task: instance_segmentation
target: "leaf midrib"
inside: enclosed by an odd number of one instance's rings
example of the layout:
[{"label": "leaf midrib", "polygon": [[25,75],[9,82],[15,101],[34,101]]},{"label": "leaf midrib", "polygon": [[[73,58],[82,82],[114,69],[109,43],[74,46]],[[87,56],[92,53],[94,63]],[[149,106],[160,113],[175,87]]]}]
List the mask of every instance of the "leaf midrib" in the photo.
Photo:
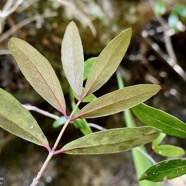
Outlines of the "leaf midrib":
[{"label": "leaf midrib", "polygon": [[[162,124],[171,128],[176,129],[176,131],[180,132],[184,132],[182,133],[186,134],[186,132],[185,132],[182,130],[178,130],[176,127],[172,126],[169,125],[165,123],[160,120],[155,119],[151,116],[140,110],[141,109],[136,108],[137,110],[141,112],[149,118],[154,120],[157,121],[161,121]],[[186,136],[185,137],[186,139]]]},{"label": "leaf midrib", "polygon": [[[9,121],[17,126],[18,128],[22,129],[22,130],[27,132],[28,133],[32,136],[33,136],[33,138],[37,139],[42,145],[47,145],[45,144],[39,139],[35,136],[34,136],[35,135],[29,132],[29,131],[24,129],[21,125],[19,125],[15,122],[10,119],[7,119],[7,118],[4,114],[0,113],[0,117],[1,117],[6,120]],[[35,126],[34,125],[34,127],[35,127]],[[26,138],[25,137],[25,139],[26,139]]]},{"label": "leaf midrib", "polygon": [[[69,151],[77,149],[87,149],[97,147],[106,146],[111,145],[115,145],[123,143],[127,143],[131,141],[137,140],[142,137],[145,137],[141,135],[140,137],[132,138],[134,139],[125,140],[120,142],[114,143],[108,143],[110,144],[104,143],[96,145],[93,145],[89,146],[91,145],[77,147],[73,147],[69,149],[64,149],[65,151]],[[149,136],[150,134],[150,136],[157,133],[158,132],[154,132],[152,133],[144,136]],[[146,141],[148,140],[143,140]],[[135,147],[130,147],[133,148]]]},{"label": "leaf midrib", "polygon": [[[103,69],[102,67],[102,69],[99,74],[98,74],[96,79],[92,82],[92,84],[89,88],[85,93],[84,95],[87,95],[94,92],[95,91],[91,91],[90,93],[90,89],[94,86],[97,81],[97,80],[102,72],[103,72],[108,63],[112,60],[110,59],[113,58],[113,55],[110,56],[108,61],[104,67]],[[121,47],[120,46],[123,41],[124,40],[120,41],[119,45],[118,45],[117,49]],[[99,57],[96,59],[96,62],[99,58]],[[116,50],[115,49],[115,51],[116,51]],[[92,71],[92,70],[91,69],[91,71]],[[113,71],[113,73],[114,73],[114,72]]]},{"label": "leaf midrib", "polygon": [[[55,99],[58,105],[61,110],[62,113],[66,113],[65,112],[62,107],[58,99],[57,98],[56,94],[55,94],[50,86],[45,79],[36,66],[31,60],[30,58],[26,56],[22,50],[15,44],[14,44],[23,54],[30,62],[34,67],[45,83],[47,87],[48,87],[52,94],[51,96],[54,98],[54,101]],[[45,58],[44,55],[43,57]]]},{"label": "leaf midrib", "polygon": [[[103,109],[112,105],[115,104],[120,103],[118,102],[129,101],[131,99],[133,99],[140,96],[141,95],[146,94],[154,91],[147,91],[149,92],[142,93],[132,97],[122,100],[118,100],[117,102],[113,102],[109,104],[108,104],[103,107],[99,106],[101,107],[96,107],[96,109],[92,110],[91,110],[88,112],[82,113],[84,114],[77,115],[77,117],[82,117],[80,116],[86,115],[93,112],[98,110]],[[102,99],[100,98],[102,97],[98,98],[96,99]],[[138,104],[140,104],[139,102]],[[83,111],[83,108],[82,109]]]}]

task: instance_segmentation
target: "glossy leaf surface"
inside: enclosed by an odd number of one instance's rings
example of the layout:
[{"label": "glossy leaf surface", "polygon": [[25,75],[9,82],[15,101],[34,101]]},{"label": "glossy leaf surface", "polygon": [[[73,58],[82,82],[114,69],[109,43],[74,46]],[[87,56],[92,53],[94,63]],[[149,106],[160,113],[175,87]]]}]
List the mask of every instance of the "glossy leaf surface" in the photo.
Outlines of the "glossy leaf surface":
[{"label": "glossy leaf surface", "polygon": [[83,83],[84,65],[84,60],[83,49],[81,39],[79,34],[78,29],[74,22],[72,22],[67,26],[62,43],[61,50],[61,58],[64,71],[64,72],[69,83],[74,92],[79,96],[81,96],[82,92]]},{"label": "glossy leaf surface", "polygon": [[47,146],[48,142],[42,131],[36,121],[27,109],[24,108],[13,96],[2,89],[0,89],[0,127],[9,132],[24,139],[41,146]]},{"label": "glossy leaf surface", "polygon": [[160,162],[146,170],[140,178],[140,181],[145,180],[147,180],[155,182],[160,182],[164,180],[165,179],[172,179],[183,175],[186,174],[186,159],[175,159],[171,160],[168,160]]},{"label": "glossy leaf surface", "polygon": [[[140,151],[146,152],[146,150],[145,146],[140,146],[140,147],[132,149],[132,155],[134,164],[136,171],[137,177],[140,177],[143,172],[152,165],[152,162]],[[132,114],[130,109],[125,109],[127,110],[123,111],[125,123],[127,127],[136,127],[136,122],[135,124],[134,118]],[[121,73],[120,74],[119,69],[116,73],[117,80],[118,82],[118,86],[120,89],[124,88],[124,84]],[[139,186],[160,186],[160,184],[158,183],[149,183],[149,181],[145,180],[147,181],[138,182]],[[155,141],[154,139],[153,141]]]},{"label": "glossy leaf surface", "polygon": [[134,113],[141,121],[147,125],[152,126],[161,130],[162,130],[162,132],[169,135],[176,136],[182,138],[186,138],[186,124],[180,120],[173,116],[167,113],[144,104],[141,104],[133,108],[132,109]]},{"label": "glossy leaf surface", "polygon": [[177,157],[182,156],[186,153],[185,152],[182,148],[170,145],[158,145],[160,146],[156,146],[153,150],[158,154],[162,156],[169,157]]},{"label": "glossy leaf surface", "polygon": [[90,73],[87,79],[87,81],[85,87],[85,95],[87,95],[90,93],[92,93],[101,87],[112,75],[116,70],[120,63],[129,45],[131,37],[131,29],[126,29],[128,30],[125,30],[113,39],[103,50],[98,57],[95,63],[91,69]]},{"label": "glossy leaf surface", "polygon": [[17,38],[11,38],[8,44],[9,49],[11,53],[14,57],[23,74],[35,90],[49,103],[55,108],[64,114],[66,114],[66,109],[65,102],[62,90],[58,79],[51,65],[46,58],[27,42]]},{"label": "glossy leaf surface", "polygon": [[151,127],[140,127],[136,128],[124,128],[112,129],[105,131],[97,132],[90,134],[71,142],[67,144],[63,147],[64,153],[71,154],[105,154],[116,153],[129,150],[140,145],[142,145],[150,142],[154,140],[158,136],[160,132],[156,129]]},{"label": "glossy leaf surface", "polygon": [[107,94],[96,99],[84,107],[79,112],[77,117],[82,117],[91,118],[105,116],[113,114],[135,106],[145,101],[157,93],[160,89],[161,88],[157,85],[147,84],[140,84],[142,85],[138,85],[122,88],[124,89],[117,90],[113,92]]}]

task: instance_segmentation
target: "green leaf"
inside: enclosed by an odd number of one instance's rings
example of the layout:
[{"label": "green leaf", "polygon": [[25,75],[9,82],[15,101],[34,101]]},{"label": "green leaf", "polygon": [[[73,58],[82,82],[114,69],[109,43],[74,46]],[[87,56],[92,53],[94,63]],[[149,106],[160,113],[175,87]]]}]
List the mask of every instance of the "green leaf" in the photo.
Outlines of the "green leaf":
[{"label": "green leaf", "polygon": [[158,154],[162,156],[169,157],[177,157],[182,156],[186,153],[185,152],[182,148],[170,145],[159,145],[161,146],[156,146],[153,150]]},{"label": "green leaf", "polygon": [[84,64],[84,80],[86,80],[90,72],[92,67],[96,61],[97,57],[92,57],[88,59],[87,59]]},{"label": "green leaf", "polygon": [[85,136],[71,142],[65,145],[63,148],[64,153],[71,154],[76,154],[80,155],[87,154],[107,154],[116,153],[129,150],[133,148],[150,142],[154,140],[158,136],[160,132],[156,129],[151,127],[139,127],[135,128],[125,128],[111,129],[106,131],[96,132]]},{"label": "green leaf", "polygon": [[[148,168],[152,165],[152,162],[146,157],[144,153],[141,152],[141,151],[146,152],[146,150],[145,146],[140,146],[137,150],[137,148],[132,149],[132,155],[136,171],[137,177],[141,177],[139,176]],[[136,127],[136,124],[133,117],[131,112],[130,109],[125,109],[127,110],[123,111],[125,123],[126,123],[127,127]],[[119,89],[124,88],[124,82],[123,82],[121,73],[118,71],[117,70],[116,75]],[[139,186],[150,186],[148,185],[155,186],[160,186],[160,184],[158,183],[149,183],[149,181],[144,181],[142,182],[138,182]],[[140,149],[140,152],[139,150]]]},{"label": "green leaf", "polygon": [[135,106],[142,102],[146,101],[148,99],[154,95],[160,90],[160,86],[156,85],[148,84],[143,84],[139,85],[131,86],[118,90],[114,91],[110,93],[100,97],[88,104],[80,110],[80,111],[76,117],[78,118],[82,117],[91,118],[105,116],[113,114]]},{"label": "green leaf", "polygon": [[[84,103],[88,103],[96,99],[97,98],[94,94],[90,94],[81,101]],[[78,101],[79,99],[78,95],[74,92],[73,91],[73,95]],[[83,90],[84,92],[84,87]]]},{"label": "green leaf", "polygon": [[176,4],[173,10],[171,11],[179,15],[180,17],[185,18],[186,18],[186,6],[185,6],[181,4]]},{"label": "green leaf", "polygon": [[0,89],[0,127],[9,132],[24,139],[36,144],[39,145],[43,146],[48,147],[48,142],[42,131],[36,121],[27,109],[24,108],[13,96],[2,89]]},{"label": "green leaf", "polygon": [[66,117],[62,116],[59,118],[59,119],[53,122],[53,128],[57,128],[64,124],[65,124],[66,120]]},{"label": "green leaf", "polygon": [[177,15],[178,14],[172,13],[171,13],[168,18],[168,24],[170,28],[171,28],[176,32],[178,32],[179,31],[177,25],[179,21],[179,19]]},{"label": "green leaf", "polygon": [[[81,132],[85,135],[91,133],[92,133],[92,131],[90,127],[85,119],[81,119],[79,120],[75,120],[72,122],[76,128],[80,129]],[[71,88],[69,92],[70,94],[70,99],[72,110],[76,109],[75,110],[74,114],[77,114],[79,112],[79,108],[77,107],[73,96],[73,92]]]},{"label": "green leaf", "polygon": [[42,55],[33,47],[25,41],[22,40],[17,38],[11,38],[8,44],[9,49],[11,53],[14,57],[22,72],[28,81],[37,92],[49,103],[55,108],[61,112],[66,115],[66,109],[65,102],[62,90],[58,79],[51,65],[46,58]]},{"label": "green leaf", "polygon": [[124,31],[112,40],[104,49],[100,54],[97,59],[92,68],[88,77],[85,87],[85,96],[96,91],[98,89],[109,79],[116,70],[120,63],[129,45],[131,37],[131,29],[128,29]]},{"label": "green leaf", "polygon": [[64,72],[69,83],[74,92],[80,97],[82,93],[83,82],[84,66],[84,60],[83,49],[81,40],[78,29],[75,23],[73,21],[67,26],[62,43],[61,50],[61,58]]},{"label": "green leaf", "polygon": [[139,180],[141,181],[143,180],[147,180],[155,182],[160,182],[164,180],[165,179],[172,179],[183,175],[186,174],[186,159],[174,159],[172,160],[168,160],[160,162],[146,170],[140,178]]},{"label": "green leaf", "polygon": [[139,119],[145,124],[149,126],[152,126],[158,129],[162,130],[163,133],[174,136],[182,138],[186,138],[186,124],[180,120],[173,116],[167,113],[144,104],[141,104],[133,108],[132,109],[133,113],[135,114],[138,119]]},{"label": "green leaf", "polygon": [[155,7],[155,15],[158,16],[164,15],[166,12],[166,8],[164,3],[163,0],[158,0],[158,1]]},{"label": "green leaf", "polygon": [[161,133],[158,138],[155,138],[157,139],[152,142],[152,147],[153,149],[157,147],[163,140],[166,136],[166,134],[162,133]]},{"label": "green leaf", "polygon": [[83,117],[82,119],[78,119],[73,121],[74,126],[80,129],[83,134],[86,135],[92,133],[92,131],[89,126],[87,122]]}]

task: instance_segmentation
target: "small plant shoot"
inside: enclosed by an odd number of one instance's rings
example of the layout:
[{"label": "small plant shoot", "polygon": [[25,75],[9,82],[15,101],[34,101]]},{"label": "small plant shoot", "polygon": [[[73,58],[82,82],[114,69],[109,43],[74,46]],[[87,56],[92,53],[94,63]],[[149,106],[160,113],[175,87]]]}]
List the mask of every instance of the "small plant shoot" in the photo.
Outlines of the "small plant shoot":
[{"label": "small plant shoot", "polygon": [[[183,138],[186,138],[186,125],[176,118],[156,109],[149,107],[142,103],[156,94],[160,89],[160,85],[146,84],[141,84],[122,88],[108,93],[97,98],[93,93],[105,84],[115,72],[124,56],[128,48],[132,33],[130,28],[123,31],[110,42],[103,50],[98,57],[84,61],[83,48],[79,32],[76,23],[72,22],[67,26],[61,46],[61,57],[63,70],[70,86],[69,92],[72,110],[70,114],[66,114],[66,103],[60,83],[49,61],[38,51],[27,42],[15,37],[11,38],[8,44],[9,49],[26,79],[32,86],[47,102],[61,113],[59,119],[54,122],[54,127],[60,127],[61,130],[53,145],[50,147],[48,141],[34,118],[15,98],[5,91],[0,88],[0,127],[13,134],[38,145],[44,146],[48,151],[48,155],[40,170],[32,182],[31,186],[37,185],[48,164],[53,156],[62,153],[80,155],[88,155],[117,153],[129,150],[139,146],[144,145],[153,141],[159,136],[161,132]],[[136,116],[142,121],[149,126],[120,128],[112,129],[96,132],[91,131],[87,118],[94,118],[108,116],[125,110],[131,108]],[[159,163],[158,166],[152,166],[141,176],[140,180],[162,181],[164,177],[172,178],[186,173],[185,160],[177,159]],[[68,143],[62,147],[58,147],[67,128],[71,122],[76,127],[81,130],[84,136]],[[161,149],[166,155],[168,150],[173,150],[178,153],[178,156],[183,155],[184,151],[180,148],[170,146],[160,145],[162,138],[153,145],[155,150]],[[153,177],[151,172],[158,173]],[[84,106],[78,107],[84,102]]]}]

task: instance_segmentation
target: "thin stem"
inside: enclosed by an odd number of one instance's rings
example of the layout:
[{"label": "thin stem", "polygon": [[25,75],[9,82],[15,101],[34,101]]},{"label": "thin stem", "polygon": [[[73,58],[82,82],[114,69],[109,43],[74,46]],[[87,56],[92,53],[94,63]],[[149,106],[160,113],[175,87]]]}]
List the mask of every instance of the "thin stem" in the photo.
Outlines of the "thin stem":
[{"label": "thin stem", "polygon": [[67,127],[70,122],[73,115],[76,110],[81,102],[82,102],[82,98],[81,100],[79,100],[72,112],[71,114],[64,125],[59,134],[56,140],[52,149],[49,153],[45,161],[37,175],[36,178],[34,178],[30,186],[36,186],[38,184],[39,180],[41,177],[43,173],[46,168],[52,157],[52,156],[56,154],[55,151],[61,139],[63,134]]},{"label": "thin stem", "polygon": [[29,186],[35,186],[40,182],[38,182],[42,175],[50,160],[54,154],[53,155],[53,151],[51,151],[48,155],[45,161],[37,175],[37,177],[33,179],[33,181],[31,185]]},{"label": "thin stem", "polygon": [[35,106],[29,105],[25,104],[27,105],[22,105],[28,110],[29,110],[37,112],[43,115],[54,119],[57,120],[60,118],[59,116],[52,114],[44,110],[40,109]]},{"label": "thin stem", "polygon": [[55,151],[55,149],[56,149],[59,142],[63,134],[71,120],[72,117],[77,108],[81,102],[81,100],[79,100],[72,112],[71,114],[64,125],[59,135],[58,136],[58,137],[53,147],[53,151]]}]

